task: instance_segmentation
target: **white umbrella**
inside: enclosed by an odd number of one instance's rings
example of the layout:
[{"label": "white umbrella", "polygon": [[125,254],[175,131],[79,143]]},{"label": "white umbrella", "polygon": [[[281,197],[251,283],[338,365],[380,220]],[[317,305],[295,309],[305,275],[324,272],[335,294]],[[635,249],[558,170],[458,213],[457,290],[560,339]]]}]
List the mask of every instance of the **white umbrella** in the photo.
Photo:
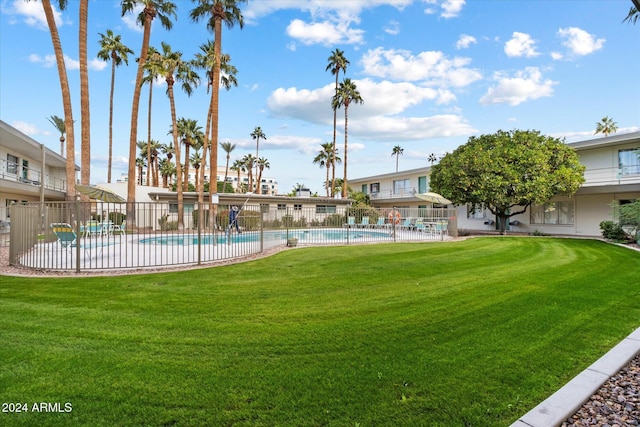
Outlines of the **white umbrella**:
[{"label": "white umbrella", "polygon": [[437,193],[431,192],[427,192],[425,193],[421,193],[415,194],[416,197],[422,200],[423,200],[434,203],[443,205],[447,205],[452,204],[452,202],[441,195]]}]

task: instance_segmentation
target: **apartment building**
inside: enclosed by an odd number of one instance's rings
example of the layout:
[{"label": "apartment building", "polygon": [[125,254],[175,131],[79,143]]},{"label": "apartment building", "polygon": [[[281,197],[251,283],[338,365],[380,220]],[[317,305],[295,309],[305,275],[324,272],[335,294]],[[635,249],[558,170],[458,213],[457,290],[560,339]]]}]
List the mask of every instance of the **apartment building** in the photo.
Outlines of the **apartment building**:
[{"label": "apartment building", "polygon": [[[573,197],[556,196],[548,203],[532,206],[523,214],[512,217],[509,229],[521,232],[538,232],[556,235],[601,236],[599,222],[606,220],[615,220],[613,205],[627,203],[640,198],[640,131],[588,139],[567,144],[575,149],[582,164],[586,167],[585,182]],[[364,192],[370,196],[371,204],[376,207],[394,207],[402,209],[428,208],[430,204],[418,198],[416,194],[430,191],[429,180],[431,166],[394,173],[382,174],[354,179],[349,177],[349,184],[354,190]],[[496,228],[496,219],[488,210],[481,207],[458,206],[458,228],[470,230],[491,230]]]}]

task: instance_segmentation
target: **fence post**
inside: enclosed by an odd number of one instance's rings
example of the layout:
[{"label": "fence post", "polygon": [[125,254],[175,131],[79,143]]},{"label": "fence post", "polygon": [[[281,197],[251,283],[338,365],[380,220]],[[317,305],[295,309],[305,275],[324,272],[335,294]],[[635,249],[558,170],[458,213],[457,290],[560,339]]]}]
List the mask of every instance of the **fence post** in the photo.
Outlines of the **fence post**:
[{"label": "fence post", "polygon": [[198,208],[197,223],[197,237],[198,241],[197,258],[197,265],[201,265],[201,258],[202,236],[202,224],[204,216],[202,203],[199,200],[197,203]]},{"label": "fence post", "polygon": [[260,252],[263,252],[264,248],[264,216],[262,204],[259,204],[260,220]]},{"label": "fence post", "polygon": [[81,236],[80,231],[80,215],[79,217],[80,207],[78,197],[76,197],[74,204],[75,212],[74,214],[76,219],[75,223],[76,227],[76,243],[75,250],[76,267],[75,269],[76,273],[80,273],[80,245],[81,247],[80,240]]}]

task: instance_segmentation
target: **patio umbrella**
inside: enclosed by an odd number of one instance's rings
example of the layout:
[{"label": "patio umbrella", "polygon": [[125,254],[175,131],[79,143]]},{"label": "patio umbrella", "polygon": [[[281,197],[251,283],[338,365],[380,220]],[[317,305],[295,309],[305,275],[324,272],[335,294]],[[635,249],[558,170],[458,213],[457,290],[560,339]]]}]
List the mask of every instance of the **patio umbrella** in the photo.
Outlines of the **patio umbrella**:
[{"label": "patio umbrella", "polygon": [[87,196],[92,199],[98,200],[109,203],[124,203],[127,201],[120,196],[110,191],[96,186],[76,185],[75,188],[77,192]]},{"label": "patio umbrella", "polygon": [[425,193],[421,193],[415,194],[416,197],[423,200],[434,203],[438,204],[447,205],[452,204],[452,202],[441,195],[437,193],[431,192],[427,192]]}]

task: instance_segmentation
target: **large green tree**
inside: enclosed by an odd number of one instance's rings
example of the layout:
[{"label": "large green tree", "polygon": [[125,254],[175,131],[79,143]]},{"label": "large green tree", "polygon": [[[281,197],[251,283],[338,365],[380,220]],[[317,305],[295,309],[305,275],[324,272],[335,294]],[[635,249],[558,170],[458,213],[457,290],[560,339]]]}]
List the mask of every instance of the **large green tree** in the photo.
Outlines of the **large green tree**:
[{"label": "large green tree", "polygon": [[347,198],[348,188],[347,172],[348,134],[348,109],[351,103],[361,104],[364,102],[362,97],[357,88],[356,84],[347,77],[343,82],[341,82],[335,95],[332,101],[332,107],[336,109],[344,106],[345,113],[344,132],[344,147],[343,162],[344,169],[342,191],[342,198]]},{"label": "large green tree", "polygon": [[500,232],[504,234],[508,218],[525,212],[530,205],[548,202],[556,195],[573,195],[584,181],[583,175],[585,167],[581,165],[575,151],[557,138],[541,135],[539,131],[525,131],[521,130],[505,131],[500,130],[496,133],[469,138],[468,142],[442,158],[440,162],[432,167],[430,180],[433,191],[440,193],[457,205],[469,204],[473,207],[483,206],[490,210],[496,217],[500,226]]}]

